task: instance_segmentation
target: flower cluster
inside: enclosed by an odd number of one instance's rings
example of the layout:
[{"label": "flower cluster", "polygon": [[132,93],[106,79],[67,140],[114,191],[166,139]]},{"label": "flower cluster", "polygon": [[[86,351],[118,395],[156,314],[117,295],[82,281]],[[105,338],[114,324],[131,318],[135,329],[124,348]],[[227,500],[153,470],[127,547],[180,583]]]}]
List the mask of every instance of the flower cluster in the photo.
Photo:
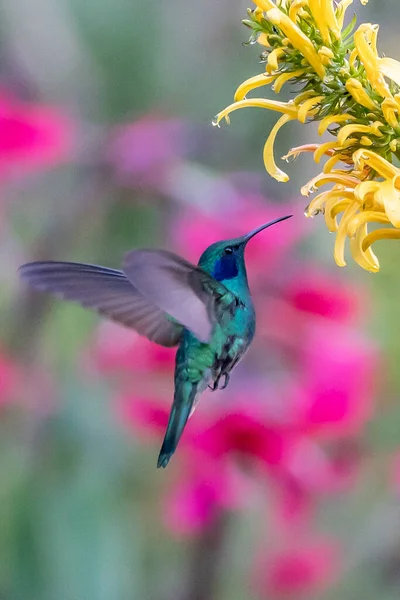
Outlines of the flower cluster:
[{"label": "flower cluster", "polygon": [[[356,262],[368,271],[375,272],[379,270],[379,263],[370,246],[378,240],[400,238],[400,170],[392,163],[400,158],[400,63],[391,58],[379,56],[377,49],[378,26],[363,22],[354,32],[355,18],[344,28],[345,12],[353,0],[342,0],[336,3],[331,0],[254,0],[256,7],[244,22],[252,30],[251,41],[256,41],[263,47],[262,60],[265,64],[265,72],[249,79],[239,86],[232,104],[218,114],[214,121],[216,125],[236,109],[247,107],[259,107],[282,113],[264,145],[264,162],[268,173],[278,181],[288,181],[288,176],[274,164],[273,145],[279,129],[289,121],[317,121],[319,135],[329,132],[333,139],[322,143],[304,145],[291,149],[284,158],[296,157],[302,152],[312,152],[316,163],[327,157],[321,173],[302,187],[302,194],[306,196],[328,184],[331,188],[318,194],[306,207],[306,216],[312,217],[323,212],[329,230],[336,233],[334,257],[338,266],[345,266],[345,241],[349,239],[351,252]],[[263,98],[246,98],[249,92],[269,84],[277,94],[288,81],[298,92],[293,101],[285,102]],[[368,232],[368,223],[376,223],[389,226]]]}]

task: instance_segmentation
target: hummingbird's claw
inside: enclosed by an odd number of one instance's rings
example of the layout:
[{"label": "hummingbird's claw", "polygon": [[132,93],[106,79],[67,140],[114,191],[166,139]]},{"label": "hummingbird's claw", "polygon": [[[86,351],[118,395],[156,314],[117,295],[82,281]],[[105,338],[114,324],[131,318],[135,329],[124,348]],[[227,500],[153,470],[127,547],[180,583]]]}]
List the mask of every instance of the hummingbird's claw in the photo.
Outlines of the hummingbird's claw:
[{"label": "hummingbird's claw", "polygon": [[[230,377],[229,373],[220,373],[215,380],[212,385],[208,385],[208,388],[212,391],[216,391],[217,389],[222,390],[226,388],[229,382]],[[221,377],[224,377],[224,381],[223,385],[219,388],[219,384]]]},{"label": "hummingbird's claw", "polygon": [[229,382],[230,378],[230,374],[229,373],[225,373],[223,374],[225,378],[224,383],[219,389],[222,390],[226,388]]}]

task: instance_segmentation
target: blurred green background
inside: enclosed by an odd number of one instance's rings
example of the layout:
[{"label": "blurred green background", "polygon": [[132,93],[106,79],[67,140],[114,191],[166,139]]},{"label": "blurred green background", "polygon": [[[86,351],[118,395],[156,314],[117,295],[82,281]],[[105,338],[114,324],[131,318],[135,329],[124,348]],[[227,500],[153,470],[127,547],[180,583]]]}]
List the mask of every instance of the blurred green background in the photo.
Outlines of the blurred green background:
[{"label": "blurred green background", "polygon": [[[182,205],[167,200],[157,186],[127,185],[118,180],[106,157],[113,128],[150,114],[183,120],[186,128],[186,161],[192,165],[193,184],[207,191],[206,181],[235,172],[249,172],[273,204],[296,200],[299,216],[305,205],[298,188],[317,171],[307,156],[290,165],[290,181],[284,185],[273,182],[263,170],[261,148],[275,117],[263,111],[241,111],[234,115],[231,127],[211,128],[211,118],[231,100],[238,83],[260,71],[257,48],[242,45],[249,36],[241,21],[250,2],[241,0],[148,2],[121,0],[0,0],[0,85],[25,103],[52,105],[70,116],[78,133],[73,159],[40,172],[2,179],[0,195],[0,345],[19,370],[17,400],[2,407],[0,415],[0,598],[6,600],[156,600],[210,598],[231,600],[258,597],[249,583],[248,571],[261,542],[272,548],[276,540],[266,525],[261,532],[258,523],[270,504],[228,515],[215,578],[205,593],[196,582],[196,570],[205,578],[209,568],[200,561],[210,542],[207,536],[178,537],[162,523],[163,498],[178,477],[179,468],[173,465],[163,473],[154,469],[159,438],[149,446],[121,425],[113,403],[121,381],[92,369],[88,356],[100,320],[88,312],[22,291],[15,272],[20,263],[35,258],[78,260],[118,267],[124,252],[139,245],[170,246],[167,224]],[[370,476],[345,499],[327,498],[317,520],[339,535],[346,558],[340,574],[327,588],[290,596],[348,600],[394,600],[400,597],[400,498],[388,485],[391,462],[400,444],[400,345],[397,325],[400,321],[400,246],[390,241],[378,244],[381,272],[373,277],[352,264],[338,273],[332,257],[333,240],[321,219],[314,219],[302,244],[292,251],[301,253],[303,264],[311,257],[327,272],[359,286],[366,314],[361,327],[382,351],[376,374],[379,382],[375,416],[363,433]],[[400,4],[395,0],[371,0],[366,8],[354,2],[359,21],[380,22],[379,51],[399,59]],[[289,125],[279,136],[275,155],[283,155],[291,146],[316,139],[315,129]],[[171,380],[164,393],[171,394]]]}]

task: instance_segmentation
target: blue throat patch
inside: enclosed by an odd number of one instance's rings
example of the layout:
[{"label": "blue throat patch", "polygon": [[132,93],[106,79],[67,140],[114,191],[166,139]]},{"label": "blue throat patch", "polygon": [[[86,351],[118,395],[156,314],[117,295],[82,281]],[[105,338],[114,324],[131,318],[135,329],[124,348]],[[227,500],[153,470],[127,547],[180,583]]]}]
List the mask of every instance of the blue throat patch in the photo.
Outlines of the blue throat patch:
[{"label": "blue throat patch", "polygon": [[213,277],[218,281],[228,280],[237,277],[238,273],[238,269],[235,254],[230,254],[228,255],[224,255],[216,261],[213,273]]}]

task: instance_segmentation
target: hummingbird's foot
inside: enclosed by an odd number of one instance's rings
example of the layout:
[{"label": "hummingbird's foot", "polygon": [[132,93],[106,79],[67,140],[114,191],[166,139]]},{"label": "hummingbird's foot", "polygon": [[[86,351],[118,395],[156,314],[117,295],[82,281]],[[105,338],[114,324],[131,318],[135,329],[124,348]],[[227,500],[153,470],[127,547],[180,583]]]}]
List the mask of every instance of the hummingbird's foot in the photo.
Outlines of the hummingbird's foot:
[{"label": "hummingbird's foot", "polygon": [[223,374],[225,379],[224,382],[224,384],[218,389],[223,390],[227,387],[227,386],[229,382],[230,378],[230,374],[229,373],[225,373]]},{"label": "hummingbird's foot", "polygon": [[[215,380],[212,385],[208,385],[208,386],[212,391],[216,391],[217,389],[222,390],[226,388],[229,382],[230,377],[229,373],[220,373]],[[223,385],[219,388],[219,384],[221,377],[224,377],[224,381]]]},{"label": "hummingbird's foot", "polygon": [[208,388],[212,391],[216,391],[218,389],[219,377],[213,382],[213,384],[212,385],[208,385]]}]

